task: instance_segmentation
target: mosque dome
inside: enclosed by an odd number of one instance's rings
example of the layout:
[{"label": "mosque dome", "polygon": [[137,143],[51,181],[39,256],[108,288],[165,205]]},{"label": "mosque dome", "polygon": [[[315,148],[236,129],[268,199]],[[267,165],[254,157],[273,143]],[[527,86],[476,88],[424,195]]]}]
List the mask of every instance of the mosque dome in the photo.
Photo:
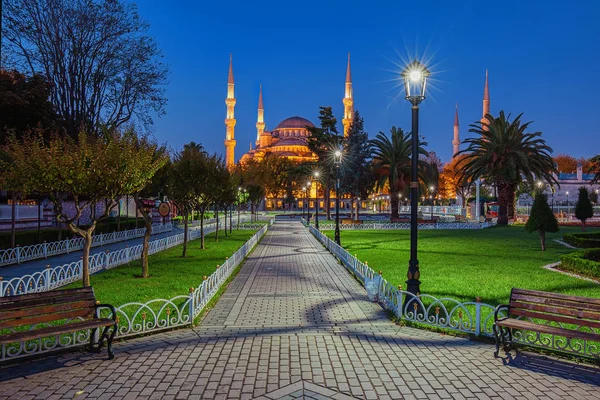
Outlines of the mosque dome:
[{"label": "mosque dome", "polygon": [[312,127],[316,126],[312,122],[304,118],[298,116],[294,116],[286,119],[281,122],[276,126],[275,130],[284,129],[299,129],[306,128],[307,126]]}]

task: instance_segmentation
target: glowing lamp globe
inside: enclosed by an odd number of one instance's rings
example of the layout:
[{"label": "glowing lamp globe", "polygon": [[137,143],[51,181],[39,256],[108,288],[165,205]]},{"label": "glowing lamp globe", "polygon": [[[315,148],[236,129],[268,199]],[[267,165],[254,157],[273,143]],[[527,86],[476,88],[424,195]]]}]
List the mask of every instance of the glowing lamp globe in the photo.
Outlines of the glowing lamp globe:
[{"label": "glowing lamp globe", "polygon": [[410,101],[414,105],[418,105],[425,97],[425,95],[427,80],[430,75],[430,71],[421,63],[415,59],[412,63],[411,63],[402,71],[401,75],[404,81],[405,87],[406,99]]}]

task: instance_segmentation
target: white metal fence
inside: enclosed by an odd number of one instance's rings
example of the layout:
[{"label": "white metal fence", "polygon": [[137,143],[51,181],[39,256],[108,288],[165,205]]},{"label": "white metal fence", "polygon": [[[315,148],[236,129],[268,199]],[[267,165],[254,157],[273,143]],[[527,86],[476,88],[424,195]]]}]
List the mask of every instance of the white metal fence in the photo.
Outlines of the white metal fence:
[{"label": "white metal fence", "polygon": [[[487,222],[466,222],[418,223],[418,229],[481,229],[488,228],[495,225],[494,223],[485,221]],[[360,224],[340,224],[340,230],[397,230],[410,229],[410,223],[381,223],[365,222]],[[335,224],[328,221],[324,223],[320,221],[318,226],[322,230],[335,230]]]},{"label": "white metal fence", "polygon": [[[0,297],[30,293],[47,291],[81,280],[82,272],[82,260],[54,267],[48,267],[44,270],[4,281],[0,276]],[[89,257],[89,266],[91,274],[119,266],[141,258],[142,244],[113,251],[100,252]],[[153,254],[183,243],[184,232],[168,237],[154,240],[149,242],[149,254]],[[200,237],[200,230],[189,230],[189,241]],[[216,225],[204,226],[204,235],[216,231]]]},{"label": "white metal fence", "polygon": [[[496,306],[480,302],[479,297],[471,302],[463,302],[450,298],[437,298],[433,296],[422,294],[415,295],[391,284],[367,265],[359,260],[314,227],[310,226],[310,231],[348,270],[363,283],[369,294],[385,308],[393,312],[398,319],[433,327],[457,331],[479,336],[493,337],[494,313]],[[541,334],[537,332],[516,332],[513,336],[514,342],[532,346],[549,348],[553,350],[567,351],[579,355],[598,359],[600,355],[600,344],[583,340],[572,340],[558,336]],[[499,317],[506,317],[506,311],[499,311]],[[600,329],[594,329],[599,334]],[[374,289],[373,293],[368,292]]]},{"label": "white metal fence", "polygon": [[[267,225],[262,225],[260,230],[254,234],[251,238],[209,276],[203,277],[203,281],[196,288],[191,288],[188,294],[184,294],[168,299],[154,299],[144,303],[136,302],[129,303],[115,307],[117,315],[118,327],[116,337],[125,337],[156,332],[177,327],[192,325],[195,318],[201,313],[223,284],[251,251],[267,231],[272,221]],[[71,334],[39,339],[1,346],[0,361],[19,358],[32,354],[44,353],[59,348],[88,345],[91,333],[87,330]],[[98,313],[103,317],[110,315],[110,310],[106,308],[101,308]],[[39,324],[29,329],[41,328]],[[198,231],[191,231],[198,237]],[[156,242],[165,240],[161,239]]]},{"label": "white metal fence", "polygon": [[[27,246],[20,246],[3,250],[0,250],[0,266],[14,264],[61,254],[65,254],[83,249],[84,241],[82,237],[75,238],[58,241]],[[142,237],[145,235],[146,227],[136,229],[121,231],[104,234],[94,235],[92,241],[92,247],[95,247],[131,239]],[[173,227],[170,223],[165,225],[159,224],[153,225],[151,234],[155,234],[172,231]]]}]

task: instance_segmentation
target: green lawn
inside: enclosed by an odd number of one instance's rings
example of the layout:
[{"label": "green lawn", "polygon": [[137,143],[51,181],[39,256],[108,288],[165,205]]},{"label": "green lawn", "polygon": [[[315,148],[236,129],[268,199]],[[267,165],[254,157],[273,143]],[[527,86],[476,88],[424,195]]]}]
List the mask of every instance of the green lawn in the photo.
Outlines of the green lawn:
[{"label": "green lawn", "polygon": [[[507,302],[512,287],[526,288],[600,298],[600,285],[542,269],[541,266],[559,261],[560,255],[574,251],[553,241],[564,233],[582,231],[576,227],[562,227],[559,233],[547,235],[547,251],[541,252],[538,233],[527,234],[522,226],[514,227],[498,227],[481,230],[419,230],[418,255],[421,274],[421,293],[440,297],[449,297],[464,301],[473,301],[478,295],[484,303],[497,304]],[[343,247],[362,261],[366,261],[373,270],[383,272],[384,278],[396,285],[405,285],[409,257],[410,235],[409,230],[387,231],[341,231],[341,239]],[[328,237],[333,238],[333,231],[326,231]]]},{"label": "green lawn", "polygon": [[[149,263],[150,278],[145,279],[139,278],[141,274],[141,264],[140,260],[92,276],[91,281],[97,300],[117,306],[130,302],[138,302],[143,303],[157,298],[167,299],[180,295],[187,295],[190,287],[196,287],[202,283],[203,276],[207,276],[214,272],[217,265],[221,264],[247,241],[256,232],[252,230],[233,230],[232,235],[225,237],[222,231],[219,235],[219,242],[214,242],[214,234],[210,234],[205,237],[205,250],[199,250],[199,240],[189,241],[188,246],[188,254],[187,258],[181,258],[182,245],[180,245],[150,256]],[[80,287],[81,283],[75,283],[67,287]]]}]

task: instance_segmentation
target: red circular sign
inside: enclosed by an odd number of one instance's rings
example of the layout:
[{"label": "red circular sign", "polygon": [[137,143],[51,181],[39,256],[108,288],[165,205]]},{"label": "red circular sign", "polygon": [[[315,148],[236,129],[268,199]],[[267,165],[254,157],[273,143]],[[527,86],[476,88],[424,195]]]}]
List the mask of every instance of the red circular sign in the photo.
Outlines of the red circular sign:
[{"label": "red circular sign", "polygon": [[159,214],[163,217],[165,217],[169,215],[170,211],[170,207],[168,203],[167,202],[163,202],[159,205],[158,210]]}]

